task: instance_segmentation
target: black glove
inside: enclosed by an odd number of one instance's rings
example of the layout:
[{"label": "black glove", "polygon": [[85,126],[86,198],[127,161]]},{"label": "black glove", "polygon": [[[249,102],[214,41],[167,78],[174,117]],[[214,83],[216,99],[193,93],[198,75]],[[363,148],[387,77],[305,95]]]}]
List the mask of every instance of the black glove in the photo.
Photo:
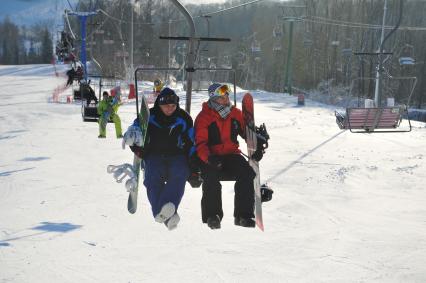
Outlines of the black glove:
[{"label": "black glove", "polygon": [[189,158],[188,165],[191,173],[195,173],[200,171],[201,163],[202,162],[196,154],[194,154]]},{"label": "black glove", "polygon": [[208,164],[213,168],[217,170],[221,170],[222,168],[222,162],[219,156],[215,155],[210,155],[208,159]]},{"label": "black glove", "polygon": [[133,145],[134,146],[129,146],[132,152],[137,156],[142,159],[143,159],[144,151],[142,147]]},{"label": "black glove", "polygon": [[265,149],[268,147],[268,142],[269,136],[266,131],[266,129],[264,125],[262,125],[262,126],[257,129],[256,128],[257,144],[256,151],[252,154],[251,158],[258,162],[263,158],[263,154],[265,153]]},{"label": "black glove", "polygon": [[252,155],[251,158],[258,162],[263,158],[264,151],[263,150],[263,149],[258,148]]}]

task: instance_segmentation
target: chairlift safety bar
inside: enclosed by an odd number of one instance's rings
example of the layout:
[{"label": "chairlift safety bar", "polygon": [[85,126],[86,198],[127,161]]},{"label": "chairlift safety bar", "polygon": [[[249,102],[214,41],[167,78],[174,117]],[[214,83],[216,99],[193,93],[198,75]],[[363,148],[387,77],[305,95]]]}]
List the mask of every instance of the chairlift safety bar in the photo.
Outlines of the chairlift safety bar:
[{"label": "chairlift safety bar", "polygon": [[[139,112],[139,108],[138,89],[138,72],[151,71],[181,71],[181,68],[161,67],[137,67],[134,72],[136,97],[136,110],[138,114]],[[196,68],[193,70],[198,71],[225,71],[232,72],[233,74],[234,97],[234,103],[235,107],[237,105],[236,98],[236,70],[231,68]]]},{"label": "chairlift safety bar", "polygon": [[143,67],[137,67],[134,72],[135,84],[135,89],[136,107],[136,112],[138,116],[139,114],[139,108],[138,89],[138,80],[137,75],[139,71],[143,72],[144,71],[179,71],[182,69],[180,68],[159,67],[157,68]]}]

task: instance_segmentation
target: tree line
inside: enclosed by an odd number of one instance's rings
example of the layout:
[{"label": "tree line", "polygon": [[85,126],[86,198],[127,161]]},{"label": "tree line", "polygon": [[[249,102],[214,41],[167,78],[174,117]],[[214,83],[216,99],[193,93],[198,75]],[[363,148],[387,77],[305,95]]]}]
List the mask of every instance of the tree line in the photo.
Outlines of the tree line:
[{"label": "tree line", "polygon": [[51,63],[53,56],[53,46],[52,37],[47,24],[39,24],[29,27],[22,26],[22,27],[15,25],[8,17],[0,23],[0,64],[8,65],[27,64],[36,64]]},{"label": "tree line", "polygon": [[[279,92],[285,91],[287,78],[290,71],[292,86],[305,91],[318,90],[334,99],[334,92],[348,93],[350,88],[354,94],[369,97],[374,96],[374,80],[362,81],[353,86],[355,78],[374,77],[379,56],[367,55],[356,55],[357,52],[371,53],[378,52],[383,12],[384,0],[327,0],[262,1],[249,5],[243,5],[249,0],[231,0],[220,4],[190,5],[186,6],[194,18],[198,37],[229,37],[232,42],[200,42],[196,44],[197,50],[196,67],[231,67],[237,70],[237,84],[247,89],[260,89]],[[134,65],[169,66],[183,66],[189,42],[180,40],[161,40],[158,36],[189,36],[189,26],[171,1],[159,0],[136,1],[134,9]],[[88,60],[94,58],[100,63],[103,75],[125,77],[129,70],[131,0],[97,0],[95,8],[103,10],[87,21],[87,36]],[[387,40],[384,51],[393,54],[386,58],[385,70],[394,77],[416,76],[418,81],[410,104],[421,107],[426,104],[426,20],[423,13],[426,9],[426,0],[405,0],[401,27]],[[2,23],[0,37],[2,62],[28,62],[30,48],[22,45],[24,34],[39,35],[33,42],[43,42],[41,33],[20,32],[10,21]],[[69,24],[64,16],[66,31],[75,35],[74,43],[78,59],[81,40],[80,23],[76,17],[68,16]],[[397,23],[399,12],[399,0],[387,0],[386,34]],[[385,89],[401,101],[407,98],[412,82],[406,81],[400,85],[385,84]],[[77,6],[77,11],[87,11],[93,8],[94,1],[80,0]],[[400,57],[413,57],[416,61],[410,65],[400,64]],[[214,80],[231,81],[231,77],[223,76]],[[292,55],[289,48],[290,38],[292,42]],[[12,40],[2,40],[7,34]],[[7,24],[7,32],[2,31]]]},{"label": "tree line", "polygon": [[[264,1],[234,9],[230,8],[252,1],[242,0],[234,0],[219,4],[195,5],[186,6],[194,18],[198,37],[223,37],[232,39],[230,43],[216,42],[200,42],[197,46],[197,67],[234,67],[237,71],[237,84],[248,89],[262,89],[281,92],[285,90],[287,73],[291,70],[291,80],[294,87],[305,90],[320,89],[327,95],[332,95],[333,89],[344,89],[347,93],[354,79],[361,77],[374,77],[379,56],[357,56],[357,52],[377,52],[379,47],[384,0],[300,0],[280,2]],[[134,16],[134,64],[160,66],[183,65],[188,42],[160,40],[158,36],[189,36],[187,23],[171,2],[159,0],[137,1]],[[385,67],[387,72],[395,77],[416,76],[418,81],[411,103],[420,107],[426,103],[426,20],[423,13],[426,9],[426,0],[405,0],[401,27],[386,43],[384,51],[394,54],[386,59]],[[99,0],[99,7],[111,17],[101,13],[88,22],[89,45],[91,55],[100,62],[105,73],[124,76],[129,60],[129,33],[131,8],[128,0],[105,1]],[[399,12],[399,0],[387,0],[386,34],[397,23]],[[351,90],[366,97],[374,96],[374,79],[359,84]],[[389,90],[401,101],[407,98],[412,82],[405,82],[400,86],[390,86]],[[412,57],[416,60],[414,65],[401,65],[399,59],[404,56]],[[90,0],[81,0],[78,6],[81,10],[90,7]],[[79,23],[74,19],[70,19],[72,30],[79,31]],[[292,24],[292,53],[289,57],[290,28]],[[287,69],[290,59],[293,67]]]}]

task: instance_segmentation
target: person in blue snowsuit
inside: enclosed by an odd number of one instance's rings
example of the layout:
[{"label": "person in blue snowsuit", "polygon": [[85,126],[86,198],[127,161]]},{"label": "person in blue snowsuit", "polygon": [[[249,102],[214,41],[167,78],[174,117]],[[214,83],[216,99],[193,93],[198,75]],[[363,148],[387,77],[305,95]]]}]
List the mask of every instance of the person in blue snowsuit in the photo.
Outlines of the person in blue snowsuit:
[{"label": "person in blue snowsuit", "polygon": [[[154,105],[150,110],[150,116],[148,126],[146,139],[143,147],[130,146],[133,152],[143,159],[145,172],[144,179],[144,184],[147,190],[147,194],[155,221],[165,224],[169,230],[176,228],[180,218],[177,212],[180,203],[184,193],[185,184],[191,172],[189,162],[195,154],[193,121],[190,115],[185,111],[179,107],[179,98],[173,90],[169,88],[164,88],[160,93],[156,99]],[[137,118],[129,129],[138,125]],[[128,134],[126,133],[124,137],[126,143],[131,145],[131,142],[126,141]]]}]

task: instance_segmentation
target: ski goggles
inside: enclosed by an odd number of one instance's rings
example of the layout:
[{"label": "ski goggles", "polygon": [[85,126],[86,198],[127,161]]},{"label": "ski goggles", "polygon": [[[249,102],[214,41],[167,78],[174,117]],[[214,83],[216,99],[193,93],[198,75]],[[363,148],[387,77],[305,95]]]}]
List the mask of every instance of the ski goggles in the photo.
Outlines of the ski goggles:
[{"label": "ski goggles", "polygon": [[158,104],[160,105],[173,104],[178,105],[179,103],[179,97],[176,95],[160,95],[158,98]]},{"label": "ski goggles", "polygon": [[214,91],[213,97],[218,97],[226,95],[228,95],[232,92],[229,86],[227,85],[223,85],[219,87]]}]

